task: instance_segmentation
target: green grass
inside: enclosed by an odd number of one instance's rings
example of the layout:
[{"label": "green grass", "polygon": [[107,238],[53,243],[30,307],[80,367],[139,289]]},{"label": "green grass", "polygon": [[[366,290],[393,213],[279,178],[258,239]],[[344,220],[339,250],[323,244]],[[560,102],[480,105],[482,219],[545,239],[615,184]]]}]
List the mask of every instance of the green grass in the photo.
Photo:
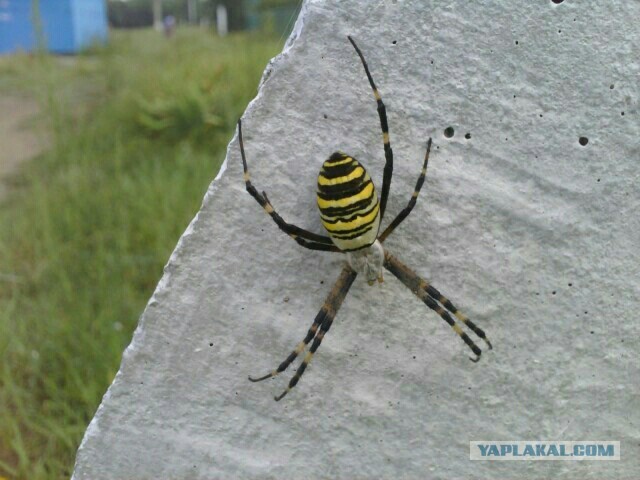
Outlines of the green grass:
[{"label": "green grass", "polygon": [[28,163],[13,180],[13,194],[0,205],[0,477],[31,479],[68,478],[72,470],[75,453],[87,425],[118,368],[123,351],[179,237],[197,211],[207,187],[220,165],[237,119],[252,98],[265,65],[282,47],[276,39],[240,35],[219,39],[203,31],[181,30],[170,41],[151,31],[115,33],[109,46],[72,59],[22,55],[0,60],[0,92],[25,92],[38,98],[44,113],[40,126],[51,132],[52,144],[49,152]]}]

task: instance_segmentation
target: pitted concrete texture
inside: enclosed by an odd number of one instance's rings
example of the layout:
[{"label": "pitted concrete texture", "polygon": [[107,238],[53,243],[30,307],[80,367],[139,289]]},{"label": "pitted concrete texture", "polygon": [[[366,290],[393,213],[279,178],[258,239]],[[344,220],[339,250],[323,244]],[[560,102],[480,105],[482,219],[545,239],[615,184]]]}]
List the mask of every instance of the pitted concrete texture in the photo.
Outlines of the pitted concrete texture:
[{"label": "pitted concrete texture", "polygon": [[[640,276],[640,117],[639,100],[640,2],[552,1],[519,2],[307,0],[284,52],[268,66],[258,95],[243,117],[244,140],[253,181],[288,221],[322,233],[315,201],[315,180],[323,159],[339,148],[362,161],[380,187],[384,157],[375,103],[361,65],[346,36],[352,34],[365,55],[388,109],[395,165],[385,224],[407,204],[420,170],[427,137],[435,139],[427,179],[415,210],[384,245],[437,287],[488,332],[494,346],[476,365],[468,361],[468,350],[449,327],[391,275],[373,288],[358,278],[300,384],[279,403],[273,401],[294,371],[255,385],[247,380],[247,374],[264,374],[277,366],[305,334],[344,262],[342,255],[307,251],[283,234],[244,189],[237,137],[230,140],[225,169],[211,185],[201,209],[179,243],[123,357],[121,368],[87,431],[77,457],[74,479],[351,478],[507,478],[628,479],[640,476],[640,377],[639,346]],[[469,442],[473,440],[616,440],[621,442],[621,461],[469,461]]]}]

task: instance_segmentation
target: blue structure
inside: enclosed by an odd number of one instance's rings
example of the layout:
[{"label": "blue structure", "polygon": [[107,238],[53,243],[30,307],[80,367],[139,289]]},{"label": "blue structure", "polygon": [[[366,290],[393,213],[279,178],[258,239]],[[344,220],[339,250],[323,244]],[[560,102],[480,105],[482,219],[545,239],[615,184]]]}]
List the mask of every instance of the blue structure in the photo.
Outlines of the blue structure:
[{"label": "blue structure", "polygon": [[45,48],[51,52],[60,53],[74,53],[97,42],[105,42],[108,35],[107,16],[105,0],[0,0],[0,54],[13,52],[18,50],[33,51],[37,46],[39,29],[35,27],[39,21]]}]

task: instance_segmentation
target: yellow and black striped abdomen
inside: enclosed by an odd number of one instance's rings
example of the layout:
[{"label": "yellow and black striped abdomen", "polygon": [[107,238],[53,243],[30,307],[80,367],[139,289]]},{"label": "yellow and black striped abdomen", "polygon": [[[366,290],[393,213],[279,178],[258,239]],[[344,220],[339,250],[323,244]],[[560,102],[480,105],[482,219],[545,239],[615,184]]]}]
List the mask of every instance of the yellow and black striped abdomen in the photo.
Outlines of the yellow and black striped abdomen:
[{"label": "yellow and black striped abdomen", "polygon": [[335,152],[329,159],[325,161],[318,177],[317,203],[320,210],[322,222],[334,244],[343,251],[350,251],[369,246],[374,243],[377,237],[380,221],[379,204],[374,185],[369,175],[361,164],[355,159],[341,152]]}]

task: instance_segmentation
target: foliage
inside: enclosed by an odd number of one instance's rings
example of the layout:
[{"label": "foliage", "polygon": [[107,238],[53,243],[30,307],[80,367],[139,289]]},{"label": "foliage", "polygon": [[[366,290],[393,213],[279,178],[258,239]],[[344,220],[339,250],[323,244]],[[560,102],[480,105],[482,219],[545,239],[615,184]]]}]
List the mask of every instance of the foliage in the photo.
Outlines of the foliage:
[{"label": "foliage", "polygon": [[[153,25],[152,0],[107,0],[107,12],[110,25],[117,28],[136,28],[149,26]],[[215,12],[217,4],[223,4],[227,7],[229,18],[229,25],[232,30],[241,30],[244,25],[244,13],[245,9],[243,1],[239,0],[198,0],[198,12],[212,20],[215,16]],[[162,9],[163,15],[172,15],[181,22],[187,22],[187,0],[162,0]]]},{"label": "foliage", "polygon": [[47,153],[29,163],[13,181],[14,193],[0,205],[0,477],[36,480],[69,478],[81,436],[118,368],[122,352],[176,242],[199,207],[206,188],[218,169],[238,117],[254,94],[264,66],[281,46],[270,38],[233,35],[220,40],[200,30],[179,29],[171,40],[151,31],[114,32],[111,45],[75,58],[21,55],[0,60],[0,93],[31,93],[41,101],[45,122],[40,126],[49,130],[53,147]]},{"label": "foliage", "polygon": [[168,140],[176,141],[191,138],[202,139],[206,136],[212,134],[213,130],[224,125],[222,117],[211,112],[207,103],[206,95],[197,88],[187,88],[180,97],[158,98],[148,101],[141,96],[137,99],[138,111],[137,122],[142,131],[153,137],[163,137]]},{"label": "foliage", "polygon": [[107,12],[109,24],[114,27],[121,28],[129,28],[151,26],[153,23],[153,15],[151,7],[150,0],[130,0],[126,1],[116,0],[107,0]]},{"label": "foliage", "polygon": [[287,7],[296,9],[300,7],[302,1],[298,0],[261,0],[257,5],[257,10],[263,11],[272,9],[277,8]]}]

